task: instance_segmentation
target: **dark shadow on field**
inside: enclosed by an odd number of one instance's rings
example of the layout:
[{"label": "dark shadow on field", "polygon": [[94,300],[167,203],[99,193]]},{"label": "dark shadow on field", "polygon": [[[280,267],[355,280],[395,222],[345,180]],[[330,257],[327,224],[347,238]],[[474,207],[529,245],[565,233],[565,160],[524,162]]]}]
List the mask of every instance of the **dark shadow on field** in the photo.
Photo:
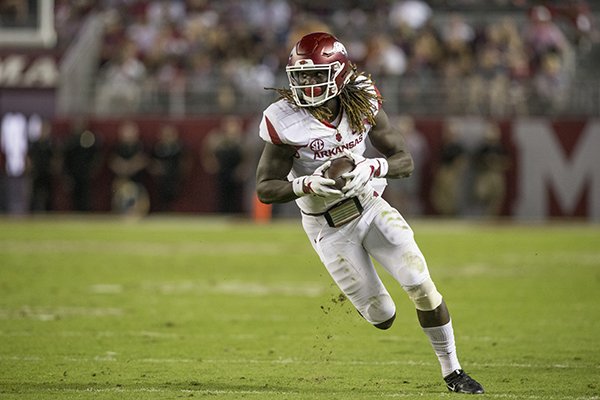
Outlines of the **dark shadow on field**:
[{"label": "dark shadow on field", "polygon": [[297,384],[288,385],[274,384],[264,382],[232,383],[203,383],[198,381],[180,382],[150,383],[143,382],[122,384],[111,382],[102,383],[92,382],[86,383],[68,382],[54,383],[24,382],[18,383],[0,384],[0,398],[4,395],[44,395],[95,394],[103,394],[164,393],[184,393],[190,396],[195,394],[204,395],[236,394],[241,396],[266,394],[285,395],[309,395],[313,394],[318,397],[323,396],[327,398],[343,398],[344,394],[355,396],[362,395],[366,397],[379,396],[387,396],[399,393],[419,395],[443,393],[440,386],[431,384],[423,385],[416,385],[401,381],[393,387],[381,387],[375,382],[364,382],[361,387],[340,385],[339,382],[329,382],[327,377],[307,379],[299,377]]}]

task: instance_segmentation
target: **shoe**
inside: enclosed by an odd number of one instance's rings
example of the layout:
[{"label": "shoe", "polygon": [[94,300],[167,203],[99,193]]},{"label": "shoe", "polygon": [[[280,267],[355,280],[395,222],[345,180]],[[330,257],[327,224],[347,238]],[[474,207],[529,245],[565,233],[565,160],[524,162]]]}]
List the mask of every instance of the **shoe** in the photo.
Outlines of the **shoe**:
[{"label": "shoe", "polygon": [[453,372],[445,377],[444,377],[448,390],[452,392],[471,394],[480,394],[484,393],[483,386],[473,379],[465,372],[461,369],[458,369]]}]

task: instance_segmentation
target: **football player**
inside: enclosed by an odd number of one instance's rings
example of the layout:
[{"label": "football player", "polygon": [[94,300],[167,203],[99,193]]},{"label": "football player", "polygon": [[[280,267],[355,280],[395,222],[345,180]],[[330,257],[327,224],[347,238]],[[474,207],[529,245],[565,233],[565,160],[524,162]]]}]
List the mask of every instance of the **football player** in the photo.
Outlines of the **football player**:
[{"label": "football player", "polygon": [[[395,304],[374,268],[371,257],[378,261],[398,282],[415,305],[419,323],[429,339],[441,366],[442,375],[448,389],[453,392],[477,394],[485,390],[461,368],[457,354],[451,318],[444,300],[431,279],[425,259],[414,239],[413,232],[400,213],[381,197],[387,178],[407,178],[413,170],[413,163],[402,136],[390,123],[382,105],[380,94],[368,76],[358,72],[349,59],[344,45],[332,34],[317,32],[302,37],[292,49],[286,69],[290,88],[276,89],[281,97],[264,111],[259,131],[260,137],[266,142],[257,169],[257,195],[263,203],[282,203],[295,200],[301,212],[303,227],[313,247],[333,279],[364,319],[379,329],[390,329],[396,316]],[[334,187],[334,180],[323,176],[332,160],[342,156],[352,157],[355,165],[353,170],[342,175],[348,183],[340,190]],[[364,158],[367,138],[381,154],[381,158]]]}]

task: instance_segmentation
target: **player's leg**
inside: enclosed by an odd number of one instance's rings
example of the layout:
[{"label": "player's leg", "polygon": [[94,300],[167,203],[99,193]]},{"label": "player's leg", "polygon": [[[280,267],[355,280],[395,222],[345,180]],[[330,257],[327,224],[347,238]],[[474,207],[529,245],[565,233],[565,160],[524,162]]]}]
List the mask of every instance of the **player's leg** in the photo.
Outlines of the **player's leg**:
[{"label": "player's leg", "polygon": [[[382,283],[376,272],[371,260],[363,249],[354,246],[343,249],[329,246],[321,253],[325,256],[323,262],[330,275],[345,295],[352,303],[363,318],[379,329],[387,329],[391,327],[396,315],[396,310],[394,302]],[[335,257],[328,257],[332,249],[336,253]]]},{"label": "player's leg", "polygon": [[362,246],[355,244],[360,243],[359,231],[351,226],[334,229],[322,224],[320,219],[308,216],[303,218],[303,224],[306,232],[315,250],[331,276],[338,286],[364,319],[379,329],[387,329],[391,327],[395,317],[395,304],[380,279],[369,256]]},{"label": "player's leg", "polygon": [[[415,305],[419,322],[424,332],[428,337],[441,366],[442,374],[446,381],[450,390],[468,393],[483,393],[483,387],[462,372],[456,350],[453,327],[448,309],[441,295],[430,277],[425,259],[414,239],[414,235],[409,225],[401,216],[398,211],[386,204],[382,204],[363,243],[371,255],[399,282]],[[455,374],[460,377],[462,383],[450,385],[448,379],[454,378]]]}]

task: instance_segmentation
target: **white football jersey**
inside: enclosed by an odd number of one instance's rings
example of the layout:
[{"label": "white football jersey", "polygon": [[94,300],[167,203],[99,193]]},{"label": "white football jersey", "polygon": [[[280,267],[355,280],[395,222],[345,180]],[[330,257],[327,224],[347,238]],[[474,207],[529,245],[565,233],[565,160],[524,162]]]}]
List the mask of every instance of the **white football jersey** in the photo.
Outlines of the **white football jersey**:
[{"label": "white football jersey", "polygon": [[[297,148],[292,168],[288,177],[290,181],[297,177],[312,174],[314,170],[328,160],[344,156],[344,148],[361,155],[365,152],[368,134],[372,126],[365,120],[365,129],[363,133],[351,131],[347,114],[342,112],[342,117],[337,127],[325,121],[320,121],[313,117],[306,109],[294,106],[282,99],[272,104],[264,111],[259,130],[260,137],[268,143],[289,145]],[[318,213],[323,212],[339,201],[340,197],[325,198],[314,195],[299,197],[296,201],[301,210],[306,213]],[[370,183],[377,195],[381,195],[386,184],[386,180],[377,178]],[[376,90],[370,81],[363,78],[364,83],[369,86],[372,91]],[[380,106],[378,101],[374,99],[373,106],[376,114]],[[361,203],[365,204],[366,199],[361,197]]]}]

